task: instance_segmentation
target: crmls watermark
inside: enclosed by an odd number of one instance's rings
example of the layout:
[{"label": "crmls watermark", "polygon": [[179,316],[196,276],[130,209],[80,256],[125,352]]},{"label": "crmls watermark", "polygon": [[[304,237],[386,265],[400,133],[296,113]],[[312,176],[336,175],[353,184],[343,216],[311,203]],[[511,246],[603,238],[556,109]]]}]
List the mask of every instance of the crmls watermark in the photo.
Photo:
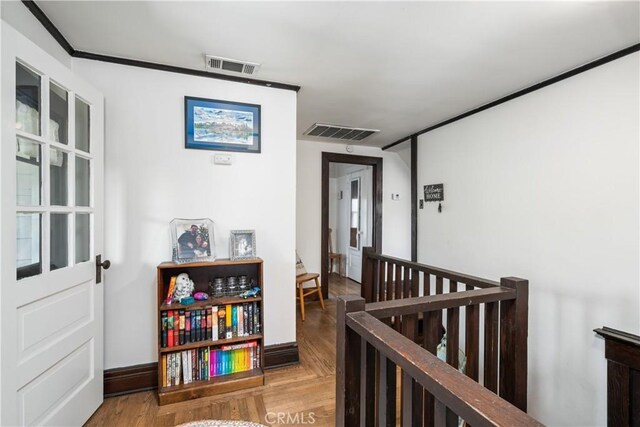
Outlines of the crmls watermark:
[{"label": "crmls watermark", "polygon": [[307,412],[309,413],[301,412],[292,413],[290,412],[268,412],[265,416],[265,420],[268,424],[281,425],[310,425],[315,424],[316,420],[314,412]]}]

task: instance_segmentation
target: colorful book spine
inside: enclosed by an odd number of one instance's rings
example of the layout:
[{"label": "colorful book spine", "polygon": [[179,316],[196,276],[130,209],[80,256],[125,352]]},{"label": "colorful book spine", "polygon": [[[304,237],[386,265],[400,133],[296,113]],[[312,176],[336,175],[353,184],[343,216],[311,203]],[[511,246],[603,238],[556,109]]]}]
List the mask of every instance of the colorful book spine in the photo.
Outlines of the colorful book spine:
[{"label": "colorful book spine", "polygon": [[174,309],[173,314],[173,323],[174,327],[173,332],[173,342],[174,346],[180,345],[179,344],[179,329],[180,325],[179,318],[179,311]]},{"label": "colorful book spine", "polygon": [[224,306],[220,306],[218,309],[218,333],[219,339],[225,339],[226,337],[226,310]]},{"label": "colorful book spine", "polygon": [[213,307],[210,306],[206,307],[206,339],[208,340],[212,340],[212,308]]},{"label": "colorful book spine", "polygon": [[161,338],[160,336],[161,343],[161,347],[163,348],[167,347],[167,329],[168,325],[167,312],[162,310],[161,315]]},{"label": "colorful book spine", "polygon": [[172,303],[173,297],[175,291],[177,276],[172,276],[174,277],[171,277],[169,286],[166,299],[165,300],[165,304],[169,305]]},{"label": "colorful book spine", "polygon": [[174,346],[173,335],[174,324],[173,326],[174,319],[173,316],[173,311],[168,311],[167,314],[167,347],[172,347]]},{"label": "colorful book spine", "polygon": [[232,321],[233,318],[232,313],[232,306],[230,305],[226,305],[226,319],[225,338],[229,339],[234,337],[233,336]]},{"label": "colorful book spine", "polygon": [[179,313],[179,344],[184,346],[185,342],[185,310],[180,310]]},{"label": "colorful book spine", "polygon": [[191,341],[191,335],[190,337],[191,329],[191,312],[192,311],[188,310],[185,313],[185,343],[190,343]]}]

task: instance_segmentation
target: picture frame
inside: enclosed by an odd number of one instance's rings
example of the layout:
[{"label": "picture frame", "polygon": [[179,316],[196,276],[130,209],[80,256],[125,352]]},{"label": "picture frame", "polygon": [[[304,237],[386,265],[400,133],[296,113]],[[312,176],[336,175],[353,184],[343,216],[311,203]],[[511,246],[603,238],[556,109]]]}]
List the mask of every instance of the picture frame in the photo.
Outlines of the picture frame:
[{"label": "picture frame", "polygon": [[259,105],[185,96],[185,148],[253,153],[261,153],[261,106]]},{"label": "picture frame", "polygon": [[230,245],[229,256],[232,261],[254,259],[256,258],[256,239],[255,230],[231,230],[229,239]]},{"label": "picture frame", "polygon": [[209,261],[215,261],[216,257],[216,252],[214,230],[214,223],[210,218],[188,219],[176,218],[171,221],[170,225],[172,241],[172,260],[176,263],[183,263]]}]

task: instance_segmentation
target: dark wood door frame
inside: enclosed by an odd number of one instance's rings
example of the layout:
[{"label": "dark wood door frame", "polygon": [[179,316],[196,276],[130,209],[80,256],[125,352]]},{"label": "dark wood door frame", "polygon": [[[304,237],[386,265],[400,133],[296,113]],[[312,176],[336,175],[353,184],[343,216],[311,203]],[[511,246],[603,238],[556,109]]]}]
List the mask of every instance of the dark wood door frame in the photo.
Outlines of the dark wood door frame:
[{"label": "dark wood door frame", "polygon": [[382,243],[382,205],[383,195],[382,191],[383,175],[383,159],[379,157],[362,156],[337,153],[322,152],[322,175],[321,182],[322,188],[321,197],[322,209],[321,232],[321,284],[323,296],[328,299],[328,273],[329,263],[328,256],[329,202],[329,167],[330,163],[342,163],[372,166],[373,217],[372,238],[372,246],[377,253],[381,253]]}]

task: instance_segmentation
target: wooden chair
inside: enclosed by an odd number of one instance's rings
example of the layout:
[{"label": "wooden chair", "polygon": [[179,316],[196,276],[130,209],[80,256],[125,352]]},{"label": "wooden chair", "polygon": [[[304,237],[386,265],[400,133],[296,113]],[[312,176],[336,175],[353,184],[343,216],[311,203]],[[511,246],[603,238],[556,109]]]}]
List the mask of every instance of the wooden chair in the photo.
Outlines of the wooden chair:
[{"label": "wooden chair", "polygon": [[328,244],[329,248],[329,273],[333,273],[334,263],[334,259],[338,264],[338,273],[340,277],[344,277],[342,270],[343,262],[343,255],[339,253],[334,253],[332,246],[332,241],[331,234],[333,229],[329,228],[329,234],[328,232],[329,240]]},{"label": "wooden chair", "polygon": [[[296,254],[297,259],[296,262],[296,298],[300,303],[300,308],[302,321],[305,321],[304,298],[312,294],[317,293],[323,311],[325,308],[318,273],[307,273],[304,265],[298,255]],[[305,284],[312,281],[316,284],[311,283],[311,287],[305,287]]]}]

